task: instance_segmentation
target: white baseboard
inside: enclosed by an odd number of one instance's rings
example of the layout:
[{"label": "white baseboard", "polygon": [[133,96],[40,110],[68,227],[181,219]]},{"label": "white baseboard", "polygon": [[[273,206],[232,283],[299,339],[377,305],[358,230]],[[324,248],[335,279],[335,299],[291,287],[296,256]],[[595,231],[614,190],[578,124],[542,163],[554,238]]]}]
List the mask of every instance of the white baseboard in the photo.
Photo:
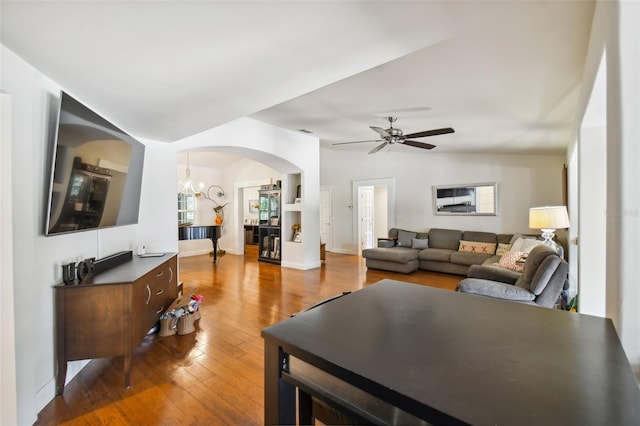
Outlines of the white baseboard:
[{"label": "white baseboard", "polygon": [[353,255],[357,255],[357,253],[356,252],[352,250],[342,249],[333,249],[329,252],[340,254]]}]

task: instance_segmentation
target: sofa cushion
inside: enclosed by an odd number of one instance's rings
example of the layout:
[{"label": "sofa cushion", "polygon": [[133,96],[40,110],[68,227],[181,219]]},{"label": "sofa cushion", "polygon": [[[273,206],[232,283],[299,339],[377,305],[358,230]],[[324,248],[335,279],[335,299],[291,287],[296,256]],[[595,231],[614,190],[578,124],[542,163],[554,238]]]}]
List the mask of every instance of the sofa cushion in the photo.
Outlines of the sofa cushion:
[{"label": "sofa cushion", "polygon": [[469,241],[479,242],[492,243],[497,243],[497,235],[494,233],[485,232],[471,231],[464,231],[462,236],[462,240]]},{"label": "sofa cushion", "polygon": [[428,248],[428,239],[426,238],[422,239],[418,238],[412,238],[412,245],[411,247],[415,249],[421,249]]},{"label": "sofa cushion", "polygon": [[507,244],[511,244],[513,236],[513,234],[497,234],[497,242],[500,243]]},{"label": "sofa cushion", "polygon": [[367,268],[373,269],[377,269],[408,274],[418,269],[419,265],[418,260],[412,260],[406,263],[390,262],[389,261],[373,259],[369,258],[370,259],[366,259],[366,264]]},{"label": "sofa cushion", "polygon": [[390,239],[378,239],[378,244],[377,246],[381,248],[390,248],[395,246],[396,242],[396,240]]},{"label": "sofa cushion", "polygon": [[445,229],[434,228],[429,231],[429,247],[439,249],[445,249],[457,251],[459,246],[459,242],[462,238],[462,231],[457,230]]},{"label": "sofa cushion", "polygon": [[397,246],[402,247],[409,247],[409,249],[412,245],[412,238],[415,238],[417,235],[417,233],[403,230],[399,230],[398,235]]},{"label": "sofa cushion", "polygon": [[428,260],[444,262],[449,262],[452,253],[456,253],[457,250],[444,249],[432,248],[431,247],[426,249],[421,250],[418,255],[418,258],[422,260]]},{"label": "sofa cushion", "polygon": [[527,259],[524,266],[524,270],[522,276],[517,281],[515,285],[530,291],[530,285],[539,267],[547,256],[557,256],[557,252],[549,246],[541,244],[534,247],[528,255]]},{"label": "sofa cushion", "polygon": [[363,250],[362,253],[363,258],[381,260],[400,263],[406,263],[413,260],[416,260],[420,250],[402,247],[395,247],[391,248],[372,248]]},{"label": "sofa cushion", "polygon": [[464,252],[479,253],[492,255],[495,254],[496,248],[496,243],[481,242],[461,240],[459,244],[458,251]]},{"label": "sofa cushion", "polygon": [[459,251],[451,253],[450,258],[450,262],[455,264],[468,265],[479,265],[483,263],[487,259],[491,257],[491,254],[487,254],[471,252],[464,252]]},{"label": "sofa cushion", "polygon": [[[390,228],[388,235],[388,237],[393,239],[397,239],[399,231],[414,232],[414,231],[407,230],[403,230],[398,228]],[[416,232],[416,238],[423,239],[429,238],[428,237],[428,232]]]},{"label": "sofa cushion", "polygon": [[535,300],[535,295],[525,289],[517,287],[513,285],[494,281],[472,278],[468,278],[461,281],[458,286],[459,291],[474,294],[514,301],[520,301],[525,302]]},{"label": "sofa cushion", "polygon": [[536,273],[531,281],[530,286],[530,291],[537,296],[540,295],[547,285],[561,262],[561,259],[557,256],[547,256],[542,262]]}]

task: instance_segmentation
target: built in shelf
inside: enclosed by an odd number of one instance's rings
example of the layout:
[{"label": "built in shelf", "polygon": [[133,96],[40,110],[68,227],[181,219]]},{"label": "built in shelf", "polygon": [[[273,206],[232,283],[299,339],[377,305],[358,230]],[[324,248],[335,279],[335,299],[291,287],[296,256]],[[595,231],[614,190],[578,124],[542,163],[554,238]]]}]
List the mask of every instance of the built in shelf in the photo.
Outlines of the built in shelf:
[{"label": "built in shelf", "polygon": [[285,211],[302,211],[303,204],[301,203],[290,203],[288,204],[284,204],[283,209]]}]

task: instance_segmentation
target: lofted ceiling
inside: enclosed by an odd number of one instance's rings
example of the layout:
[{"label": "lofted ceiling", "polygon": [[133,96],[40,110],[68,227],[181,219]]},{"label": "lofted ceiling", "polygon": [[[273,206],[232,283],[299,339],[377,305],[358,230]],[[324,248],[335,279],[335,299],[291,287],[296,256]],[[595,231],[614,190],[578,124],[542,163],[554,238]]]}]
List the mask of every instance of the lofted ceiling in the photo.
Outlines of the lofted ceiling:
[{"label": "lofted ceiling", "polygon": [[140,1],[0,1],[1,43],[61,85],[64,89],[136,137],[172,142],[241,117],[250,117],[296,131],[309,130],[331,149],[368,152],[376,143],[333,146],[334,142],[375,139],[377,135],[368,126],[387,127],[386,116],[399,117],[395,125],[407,133],[452,126],[456,133],[419,139],[438,146],[433,152],[397,145],[390,148],[428,154],[432,152],[561,153],[569,145],[579,119],[579,94],[594,8],[593,1]]}]

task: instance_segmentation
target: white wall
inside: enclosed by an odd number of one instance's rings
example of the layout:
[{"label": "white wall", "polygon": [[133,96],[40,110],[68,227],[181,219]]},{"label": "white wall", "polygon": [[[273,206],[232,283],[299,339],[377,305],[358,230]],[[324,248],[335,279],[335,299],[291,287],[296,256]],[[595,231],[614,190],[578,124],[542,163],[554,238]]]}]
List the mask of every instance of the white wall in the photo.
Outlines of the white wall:
[{"label": "white wall", "polygon": [[[580,293],[584,292],[588,299],[583,306],[581,299],[578,307],[580,312],[601,314],[612,319],[636,376],[640,378],[640,289],[637,283],[638,248],[637,243],[640,239],[640,155],[640,119],[640,80],[640,2],[598,1],[595,9],[589,48],[584,75],[582,102],[585,113],[581,134],[587,137],[579,141],[578,151],[584,150],[582,144],[604,139],[601,133],[605,130],[606,148],[606,159],[602,159],[602,149],[587,146],[585,155],[580,154],[580,160],[588,164],[580,164],[580,169],[606,160],[606,174],[603,178],[606,186],[606,201],[603,207],[600,196],[590,200],[580,199],[580,232],[590,232],[589,228],[583,229],[583,215],[588,214],[598,223],[606,222],[606,239],[587,244],[579,243],[580,263],[592,261],[604,253],[604,277],[601,271],[596,278],[579,276]],[[606,56],[606,82],[602,90],[596,82],[602,56]],[[603,119],[593,124],[593,108],[603,108],[599,105],[604,103]],[[592,97],[592,91],[601,90]],[[585,169],[584,173],[591,173],[591,169]]]},{"label": "white wall", "polygon": [[[448,228],[506,233],[521,232],[538,232],[528,229],[528,208],[534,206],[561,204],[562,198],[562,171],[565,155],[532,155],[446,154],[433,151],[423,153],[397,147],[390,152],[382,151],[376,155],[327,149],[320,150],[321,185],[331,187],[333,192],[333,251],[356,254],[357,244],[354,237],[351,181],[393,177],[395,181],[395,223],[389,223],[389,227],[397,227],[419,231],[435,228]],[[433,211],[431,186],[438,185],[498,182],[498,216],[434,216]]]},{"label": "white wall", "polygon": [[[48,188],[49,152],[60,87],[2,45],[1,50],[1,90],[10,95],[12,100],[11,139],[12,186],[10,193],[3,192],[3,199],[10,201],[12,209],[13,252],[15,329],[17,417],[19,424],[33,424],[41,408],[54,397],[54,295],[52,286],[61,282],[61,264],[92,256],[100,257],[135,247],[139,239],[144,239],[153,250],[176,251],[175,224],[175,199],[173,191],[161,192],[158,187],[175,188],[175,155],[166,145],[142,141],[147,144],[143,180],[143,194],[139,225],[48,237],[44,236],[45,199]],[[68,374],[69,381],[84,363],[70,363]],[[169,204],[171,209],[166,217],[156,212],[165,210]],[[2,351],[13,350],[3,346]],[[6,220],[3,215],[3,229]],[[167,174],[168,164],[171,168]]]},{"label": "white wall", "polygon": [[5,195],[11,193],[12,180],[11,111],[11,96],[0,92],[0,192],[2,196],[0,200],[0,315],[1,321],[0,330],[0,382],[0,425],[11,425],[17,423],[16,375],[15,332],[13,251],[12,206],[11,199]]},{"label": "white wall", "polygon": [[606,42],[607,62],[607,229],[607,300],[606,304],[607,316],[613,319],[627,355],[638,377],[640,376],[640,292],[638,281],[638,243],[640,236],[640,153],[640,73],[640,2],[599,2],[596,12],[598,18],[601,12],[611,25]]}]

